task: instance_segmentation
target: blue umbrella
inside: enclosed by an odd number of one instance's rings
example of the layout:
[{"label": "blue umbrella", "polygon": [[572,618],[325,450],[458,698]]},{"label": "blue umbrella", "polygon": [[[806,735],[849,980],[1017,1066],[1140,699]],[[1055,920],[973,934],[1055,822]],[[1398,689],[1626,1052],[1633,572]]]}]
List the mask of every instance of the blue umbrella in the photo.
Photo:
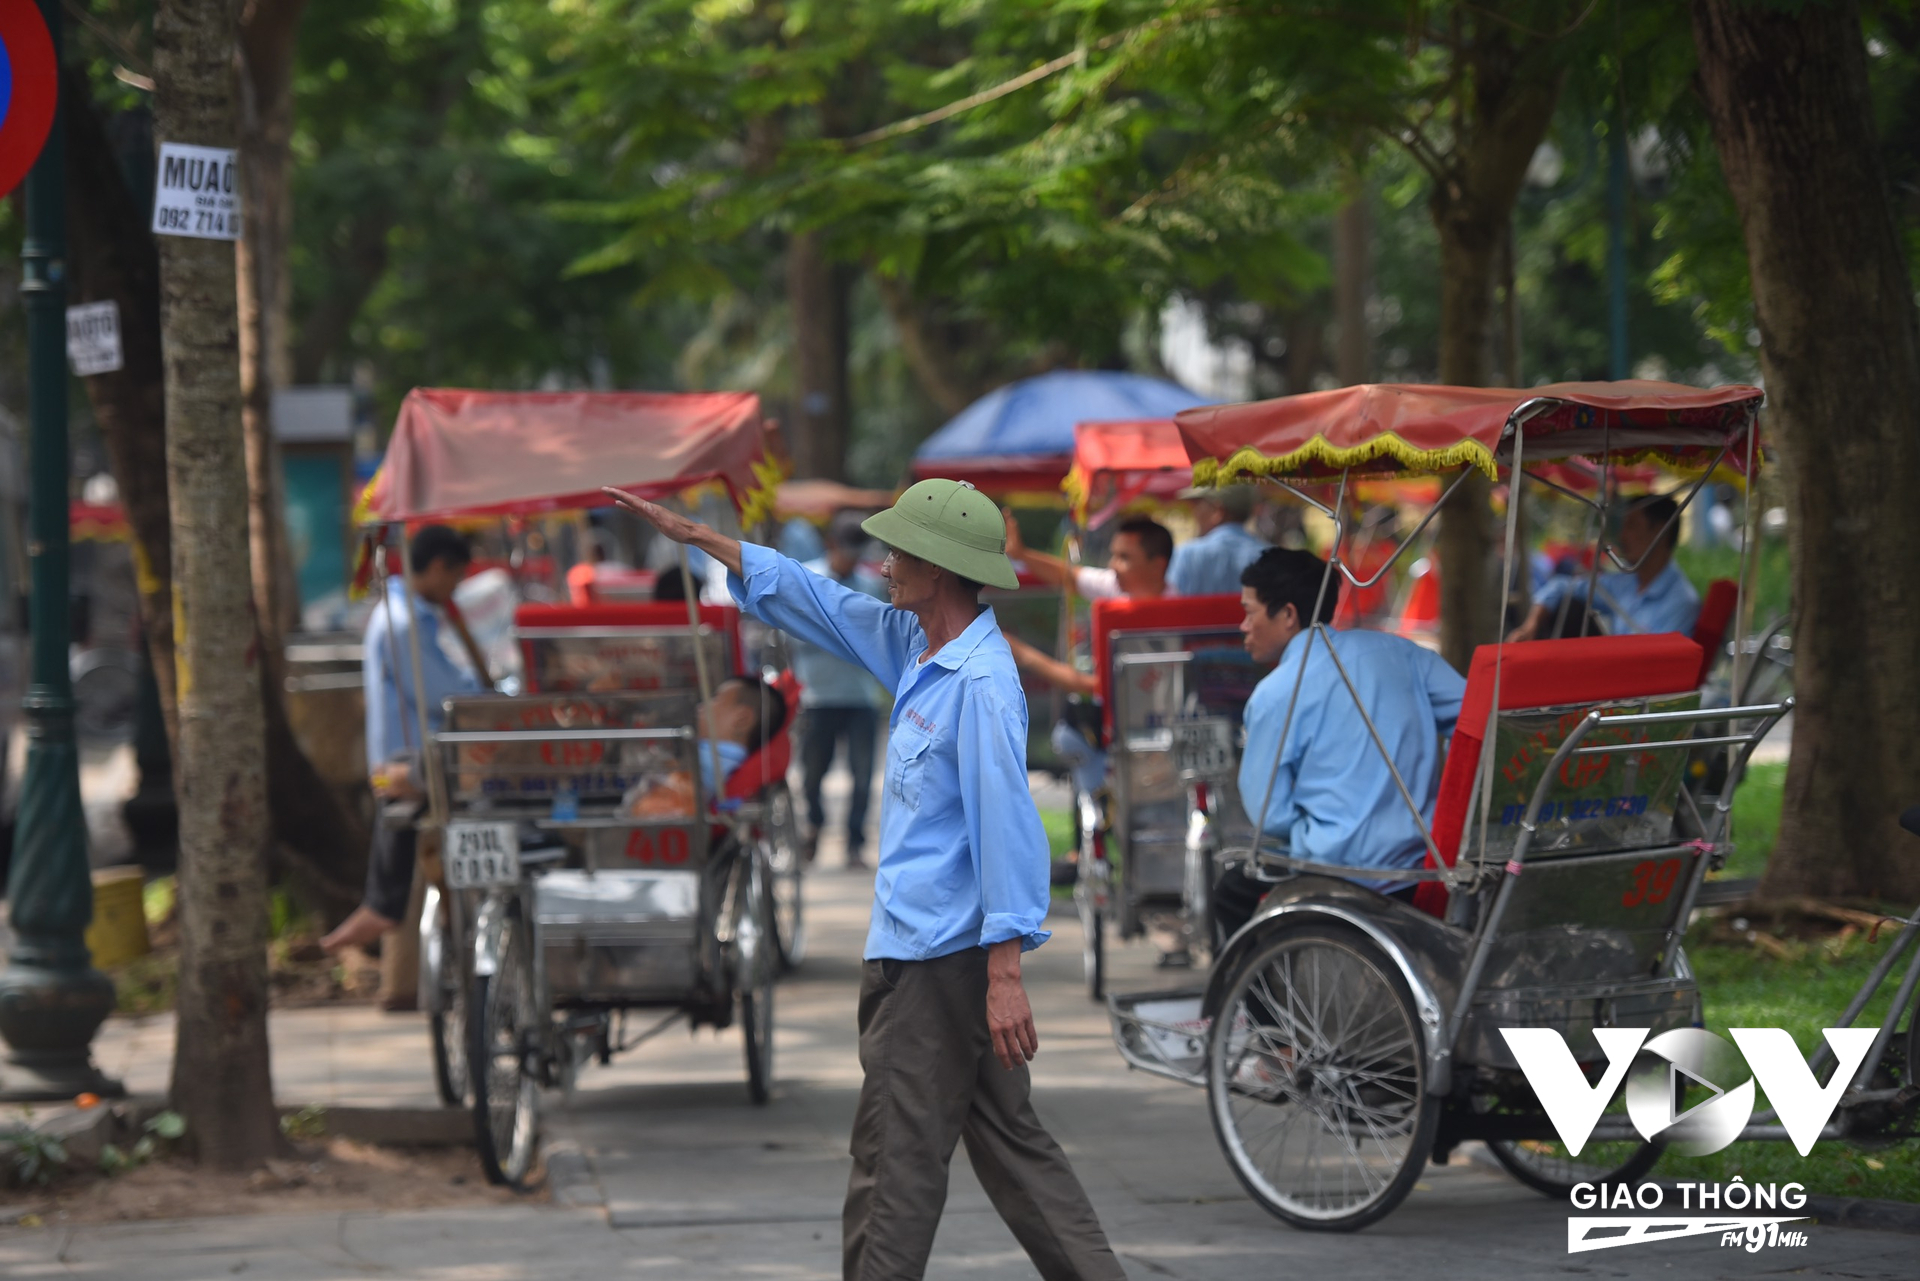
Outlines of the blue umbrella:
[{"label": "blue umbrella", "polygon": [[1082,421],[1169,418],[1181,410],[1212,402],[1174,383],[1130,373],[1092,370],[1061,370],[1007,384],[979,399],[930,436],[915,453],[916,474],[952,474],[951,464],[965,460],[1067,458],[1074,449],[1074,425]]}]

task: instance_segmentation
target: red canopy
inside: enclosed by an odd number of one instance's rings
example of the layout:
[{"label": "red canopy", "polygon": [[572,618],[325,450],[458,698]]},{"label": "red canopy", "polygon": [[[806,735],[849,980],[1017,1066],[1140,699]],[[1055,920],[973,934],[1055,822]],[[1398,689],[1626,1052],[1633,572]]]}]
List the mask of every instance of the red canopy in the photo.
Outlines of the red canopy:
[{"label": "red canopy", "polygon": [[[1142,495],[1171,499],[1191,483],[1192,467],[1179,431],[1171,418],[1084,422],[1076,425],[1073,465],[1061,487],[1068,493],[1076,522],[1090,529],[1097,526]],[[1099,507],[1089,519],[1089,502],[1099,502]]]},{"label": "red canopy", "polygon": [[600,486],[612,485],[649,497],[665,496],[709,480],[725,483],[748,526],[765,517],[781,468],[767,452],[758,399],[753,393],[497,392],[418,388],[403,402],[384,463],[362,496],[358,515],[363,522],[518,514],[606,505]]},{"label": "red canopy", "polygon": [[1058,493],[1072,461],[1068,455],[1008,455],[958,458],[914,459],[911,468],[914,479],[945,478],[964,481],[990,496],[1020,493]]},{"label": "red canopy", "polygon": [[1176,418],[1198,484],[1222,484],[1259,476],[1332,477],[1349,468],[1365,473],[1430,472],[1471,464],[1493,476],[1511,452],[1509,425],[1525,431],[1525,462],[1610,453],[1617,462],[1653,458],[1682,466],[1706,466],[1731,442],[1727,463],[1744,469],[1747,436],[1765,396],[1757,387],[1733,385],[1706,390],[1648,380],[1553,384],[1525,390],[1412,385],[1362,385],[1259,402],[1184,410]]}]

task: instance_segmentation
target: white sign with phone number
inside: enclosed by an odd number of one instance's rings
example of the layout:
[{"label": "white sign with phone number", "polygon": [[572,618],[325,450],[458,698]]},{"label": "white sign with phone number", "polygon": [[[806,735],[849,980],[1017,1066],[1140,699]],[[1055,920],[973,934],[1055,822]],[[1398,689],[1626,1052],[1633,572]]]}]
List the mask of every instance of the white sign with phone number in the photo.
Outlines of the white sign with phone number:
[{"label": "white sign with phone number", "polygon": [[161,143],[152,228],[155,234],[215,239],[238,240],[242,231],[236,150],[167,142]]}]

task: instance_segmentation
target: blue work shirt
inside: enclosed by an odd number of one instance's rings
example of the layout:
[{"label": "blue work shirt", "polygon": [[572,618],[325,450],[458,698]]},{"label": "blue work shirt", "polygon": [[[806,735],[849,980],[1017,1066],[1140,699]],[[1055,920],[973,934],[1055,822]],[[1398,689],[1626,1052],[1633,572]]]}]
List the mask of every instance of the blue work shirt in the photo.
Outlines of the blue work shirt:
[{"label": "blue work shirt", "polygon": [[[1427,850],[1422,836],[1327,649],[1325,634],[1314,640],[1283,751],[1280,738],[1309,634],[1304,632],[1291,640],[1276,668],[1260,682],[1245,707],[1246,744],[1239,772],[1240,794],[1249,816],[1265,834],[1285,840],[1291,857],[1348,866],[1399,868],[1418,866]],[[1363,630],[1330,632],[1341,661],[1410,792],[1430,823],[1443,763],[1442,737],[1450,735],[1460,712],[1466,682],[1437,655],[1399,636]],[[1256,814],[1272,777],[1273,788],[1264,823]],[[1363,882],[1390,893],[1399,883]]]},{"label": "blue work shirt", "polygon": [[[369,769],[408,753],[417,758],[421,748],[418,718],[415,711],[413,670],[408,633],[408,593],[401,579],[389,579],[387,599],[372,610],[363,638],[363,687],[366,705],[366,744]],[[476,676],[441,648],[443,617],[440,610],[415,596],[414,604],[419,626],[420,668],[425,692],[428,733],[438,732],[444,720],[443,701],[452,695],[480,692],[481,686]]]},{"label": "blue work shirt", "polygon": [[[794,645],[793,668],[802,685],[801,704],[803,708],[876,708],[879,704],[880,689],[864,666],[847,662],[810,643],[798,641]],[[846,577],[835,577],[827,557],[822,556],[805,562],[806,569],[841,585],[884,601],[886,594],[883,580],[858,565]]]},{"label": "blue work shirt", "polygon": [[[705,795],[711,798],[721,797],[727,779],[746,762],[750,754],[744,745],[730,740],[696,740],[696,753],[701,780]],[[717,745],[722,773],[720,782],[716,784],[713,772],[713,755]]]},{"label": "blue work shirt", "polygon": [[1167,578],[1172,594],[1191,596],[1223,594],[1238,595],[1242,590],[1241,572],[1268,549],[1269,545],[1247,531],[1243,525],[1226,522],[1176,548],[1170,561]]},{"label": "blue work shirt", "polygon": [[925,960],[1018,938],[1027,951],[1049,938],[1043,924],[1049,905],[1049,846],[1029,789],[1026,765],[1028,709],[1010,650],[989,608],[925,662],[928,640],[916,617],[816,574],[768,548],[742,543],[744,578],[729,577],[729,588],[744,611],[848,661],[860,663],[895,694],[887,754],[874,908],[864,954],[867,959]]},{"label": "blue work shirt", "polygon": [[[1676,632],[1690,635],[1701,610],[1697,591],[1675,563],[1669,562],[1644,589],[1635,573],[1627,572],[1601,573],[1593,606],[1607,621],[1613,634],[1653,634]],[[1586,597],[1586,577],[1559,576],[1552,579],[1534,595],[1534,603],[1556,611],[1563,599]]]}]

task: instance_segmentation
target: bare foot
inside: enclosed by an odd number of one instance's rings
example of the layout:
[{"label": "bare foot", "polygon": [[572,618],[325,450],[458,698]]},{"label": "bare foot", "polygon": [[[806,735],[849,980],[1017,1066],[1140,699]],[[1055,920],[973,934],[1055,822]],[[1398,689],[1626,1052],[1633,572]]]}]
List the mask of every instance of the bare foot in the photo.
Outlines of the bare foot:
[{"label": "bare foot", "polygon": [[320,946],[329,954],[336,954],[348,947],[365,947],[396,926],[396,922],[377,913],[365,905],[361,905],[333,931],[320,940]]}]

